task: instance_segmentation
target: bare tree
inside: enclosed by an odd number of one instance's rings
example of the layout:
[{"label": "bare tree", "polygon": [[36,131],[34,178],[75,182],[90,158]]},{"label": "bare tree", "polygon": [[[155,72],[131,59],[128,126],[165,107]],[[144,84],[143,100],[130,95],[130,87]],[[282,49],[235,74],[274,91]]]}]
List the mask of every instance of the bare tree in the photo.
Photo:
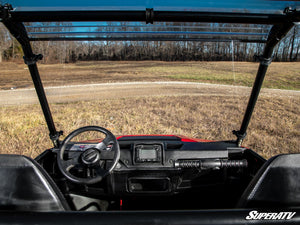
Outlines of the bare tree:
[{"label": "bare tree", "polygon": [[0,62],[4,61],[3,60],[4,53],[12,44],[12,38],[7,30],[1,22],[0,24],[0,44],[1,42],[0,47]]}]

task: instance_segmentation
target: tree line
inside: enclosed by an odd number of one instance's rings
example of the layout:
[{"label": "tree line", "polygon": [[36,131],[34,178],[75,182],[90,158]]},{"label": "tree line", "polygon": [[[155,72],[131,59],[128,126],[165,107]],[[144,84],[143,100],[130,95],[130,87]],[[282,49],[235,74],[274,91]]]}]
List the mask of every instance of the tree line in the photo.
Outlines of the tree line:
[{"label": "tree line", "polygon": [[[149,60],[172,61],[229,61],[233,60],[238,61],[255,61],[255,56],[262,53],[264,47],[263,43],[228,42],[209,42],[179,41],[175,42],[169,41],[92,41],[88,42],[82,41],[38,41],[32,43],[32,47],[37,54],[43,54],[44,56],[42,63],[73,63],[78,61],[117,60]],[[300,32],[300,28],[295,26],[274,50],[274,61],[300,61],[300,40],[299,36]],[[9,61],[22,59],[23,53],[20,45],[1,24],[0,29],[0,61]],[[71,29],[57,26],[60,31],[64,29]],[[129,29],[124,25],[123,30]],[[96,29],[103,31],[102,27]]]}]

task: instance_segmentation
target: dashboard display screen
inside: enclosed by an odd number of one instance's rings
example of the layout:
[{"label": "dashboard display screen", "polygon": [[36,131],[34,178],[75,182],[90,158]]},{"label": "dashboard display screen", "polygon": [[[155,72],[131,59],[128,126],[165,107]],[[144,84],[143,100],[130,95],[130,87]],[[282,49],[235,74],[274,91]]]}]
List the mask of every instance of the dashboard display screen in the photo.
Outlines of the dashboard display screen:
[{"label": "dashboard display screen", "polygon": [[157,159],[157,151],[154,149],[139,149],[139,158],[142,159],[155,159],[153,160]]},{"label": "dashboard display screen", "polygon": [[160,162],[162,158],[162,145],[160,144],[137,144],[135,147],[135,162],[139,163],[156,162]]}]

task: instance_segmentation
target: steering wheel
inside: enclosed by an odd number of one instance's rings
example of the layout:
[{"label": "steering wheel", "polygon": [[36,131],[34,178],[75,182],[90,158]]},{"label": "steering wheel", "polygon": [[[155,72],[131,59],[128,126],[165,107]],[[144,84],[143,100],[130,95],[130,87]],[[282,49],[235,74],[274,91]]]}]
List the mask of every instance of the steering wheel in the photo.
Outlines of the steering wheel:
[{"label": "steering wheel", "polygon": [[[99,182],[106,176],[111,173],[117,164],[119,160],[120,156],[120,148],[118,142],[116,138],[111,132],[104,128],[96,126],[87,126],[75,130],[68,135],[63,141],[58,154],[57,159],[58,166],[60,170],[66,178],[73,182],[81,184],[93,184]],[[82,133],[89,131],[96,131],[106,135],[102,142],[96,144],[89,148],[85,149],[82,153],[76,152],[71,155],[70,151],[67,147],[71,140],[75,137]],[[70,170],[75,167],[80,168],[86,172],[86,177],[79,177],[75,175],[71,174]],[[106,164],[106,168],[102,165]],[[103,163],[104,161],[107,163]]]}]

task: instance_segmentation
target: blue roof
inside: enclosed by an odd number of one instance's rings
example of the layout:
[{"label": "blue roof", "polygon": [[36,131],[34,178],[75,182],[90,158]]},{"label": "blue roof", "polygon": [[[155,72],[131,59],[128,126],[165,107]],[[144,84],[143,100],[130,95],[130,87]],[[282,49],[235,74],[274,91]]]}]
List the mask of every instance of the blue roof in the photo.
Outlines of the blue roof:
[{"label": "blue roof", "polygon": [[146,8],[152,8],[157,11],[190,11],[213,12],[236,12],[261,13],[282,14],[284,8],[289,7],[296,9],[300,9],[300,2],[295,0],[293,1],[265,0],[125,0],[111,0],[107,1],[95,0],[87,0],[83,1],[73,0],[54,0],[48,1],[26,0],[1,0],[2,3],[8,3],[12,5],[16,11],[41,11],[74,10],[143,10]]}]

